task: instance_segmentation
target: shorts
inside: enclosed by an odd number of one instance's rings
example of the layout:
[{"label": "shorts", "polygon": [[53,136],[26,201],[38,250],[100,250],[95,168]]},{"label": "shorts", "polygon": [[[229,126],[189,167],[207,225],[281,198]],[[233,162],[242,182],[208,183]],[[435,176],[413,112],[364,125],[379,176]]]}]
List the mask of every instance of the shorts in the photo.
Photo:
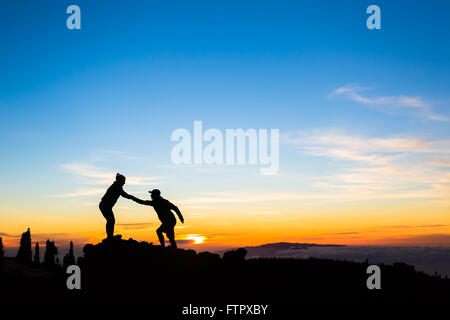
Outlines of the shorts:
[{"label": "shorts", "polygon": [[115,220],[114,213],[113,215],[112,207],[107,206],[102,202],[100,202],[99,207],[100,210],[102,214],[105,218],[107,220]]},{"label": "shorts", "polygon": [[166,233],[170,232],[169,233],[174,231],[174,228],[176,224],[176,220],[174,221],[168,221],[162,222],[162,225],[157,229],[159,229],[163,232]]}]

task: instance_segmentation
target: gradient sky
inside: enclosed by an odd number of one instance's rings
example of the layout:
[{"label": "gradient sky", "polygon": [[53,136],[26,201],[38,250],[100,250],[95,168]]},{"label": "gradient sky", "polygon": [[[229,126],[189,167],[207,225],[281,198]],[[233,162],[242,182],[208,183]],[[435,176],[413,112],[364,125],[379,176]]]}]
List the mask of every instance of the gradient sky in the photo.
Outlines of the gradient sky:
[{"label": "gradient sky", "polygon": [[[0,234],[7,246],[17,245],[19,234],[31,226],[33,240],[55,239],[62,246],[72,239],[78,245],[104,237],[104,220],[97,207],[103,193],[118,171],[129,177],[124,190],[141,198],[148,198],[146,191],[158,186],[164,196],[179,206],[185,216],[186,224],[177,223],[177,238],[205,237],[205,245],[253,245],[278,241],[355,244],[412,245],[450,245],[450,29],[448,25],[449,1],[126,1],[36,1],[4,0],[0,1],[0,135],[2,182],[0,186]],[[258,166],[176,166],[170,161],[171,133],[178,128],[192,129],[194,120],[202,120],[204,128],[280,129],[280,172],[273,176],[260,176]],[[159,223],[153,210],[121,198],[115,208],[117,231],[127,237],[156,242],[155,230]],[[72,3],[81,6],[82,30],[66,29],[66,7]],[[366,8],[373,3],[381,6],[382,30],[366,29]]]}]

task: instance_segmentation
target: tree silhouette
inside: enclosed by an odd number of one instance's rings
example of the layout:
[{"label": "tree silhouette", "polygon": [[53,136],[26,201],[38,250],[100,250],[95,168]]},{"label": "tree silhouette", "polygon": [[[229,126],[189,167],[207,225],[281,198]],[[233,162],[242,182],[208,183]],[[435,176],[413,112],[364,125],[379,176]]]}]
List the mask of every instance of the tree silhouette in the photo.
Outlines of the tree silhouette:
[{"label": "tree silhouette", "polygon": [[4,250],[3,250],[4,248],[2,240],[2,237],[0,237],[0,263],[3,259],[4,255]]},{"label": "tree silhouette", "polygon": [[24,264],[31,265],[32,261],[31,237],[31,235],[30,228],[28,228],[28,230],[22,234],[20,245],[16,258],[16,260],[20,263]]},{"label": "tree silhouette", "polygon": [[36,242],[35,247],[34,263],[35,265],[39,265],[40,263],[40,255],[39,244],[40,243]]},{"label": "tree silhouette", "polygon": [[45,266],[49,268],[53,268],[56,267],[55,257],[58,253],[57,247],[55,245],[54,241],[50,241],[49,238],[46,243],[46,248],[44,256],[44,262]]},{"label": "tree silhouette", "polygon": [[63,261],[63,266],[65,269],[69,266],[71,265],[75,265],[75,260],[73,247],[73,243],[71,240],[69,248],[69,252],[64,256]]},{"label": "tree silhouette", "polygon": [[223,257],[224,261],[235,263],[243,262],[247,253],[247,250],[243,248],[240,248],[236,250],[232,250],[224,253]]}]

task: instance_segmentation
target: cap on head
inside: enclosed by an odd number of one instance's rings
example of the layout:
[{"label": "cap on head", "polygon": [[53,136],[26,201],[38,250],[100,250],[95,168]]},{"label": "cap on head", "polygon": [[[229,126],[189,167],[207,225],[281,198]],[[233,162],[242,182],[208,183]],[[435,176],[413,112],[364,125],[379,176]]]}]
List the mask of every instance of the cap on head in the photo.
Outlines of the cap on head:
[{"label": "cap on head", "polygon": [[156,196],[157,197],[161,195],[161,193],[159,189],[154,189],[148,192],[153,196]]},{"label": "cap on head", "polygon": [[124,184],[126,179],[125,176],[124,176],[119,173],[117,173],[116,176],[116,181],[120,182],[120,183]]}]

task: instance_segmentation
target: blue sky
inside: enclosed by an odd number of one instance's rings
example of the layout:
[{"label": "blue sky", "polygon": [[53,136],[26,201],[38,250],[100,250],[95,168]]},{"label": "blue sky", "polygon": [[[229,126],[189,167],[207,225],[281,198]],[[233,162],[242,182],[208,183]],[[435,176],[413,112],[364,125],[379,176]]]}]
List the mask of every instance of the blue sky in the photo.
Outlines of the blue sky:
[{"label": "blue sky", "polygon": [[[378,168],[393,160],[400,167],[404,162],[421,172],[426,172],[418,163],[418,158],[442,163],[423,180],[400,182],[402,190],[411,186],[424,189],[439,182],[436,177],[447,174],[450,108],[450,29],[447,24],[450,5],[447,1],[130,1],[19,1],[3,0],[0,5],[0,125],[3,177],[0,197],[4,210],[13,208],[24,196],[41,205],[42,210],[50,209],[49,196],[66,195],[82,190],[102,189],[103,185],[93,187],[79,178],[95,179],[95,172],[121,172],[134,177],[157,177],[146,181],[147,186],[156,180],[174,197],[206,191],[228,191],[236,185],[243,191],[313,192],[317,186],[306,180],[286,181],[283,175],[323,179],[321,188],[333,177],[364,163]],[[257,176],[258,169],[247,167],[234,173],[225,169],[210,173],[172,167],[170,160],[171,132],[178,127],[192,129],[194,120],[202,120],[205,128],[279,128],[283,137],[280,159],[280,177],[269,181]],[[81,7],[82,30],[68,30],[65,25],[66,9],[72,3]],[[366,29],[366,8],[371,4],[379,4],[382,14],[382,30]],[[324,146],[323,139],[330,136],[341,139],[337,146]],[[429,142],[423,151],[416,141]],[[145,187],[137,183],[131,190],[138,191]],[[405,154],[401,159],[382,158]],[[100,197],[93,192],[91,201]]]}]

